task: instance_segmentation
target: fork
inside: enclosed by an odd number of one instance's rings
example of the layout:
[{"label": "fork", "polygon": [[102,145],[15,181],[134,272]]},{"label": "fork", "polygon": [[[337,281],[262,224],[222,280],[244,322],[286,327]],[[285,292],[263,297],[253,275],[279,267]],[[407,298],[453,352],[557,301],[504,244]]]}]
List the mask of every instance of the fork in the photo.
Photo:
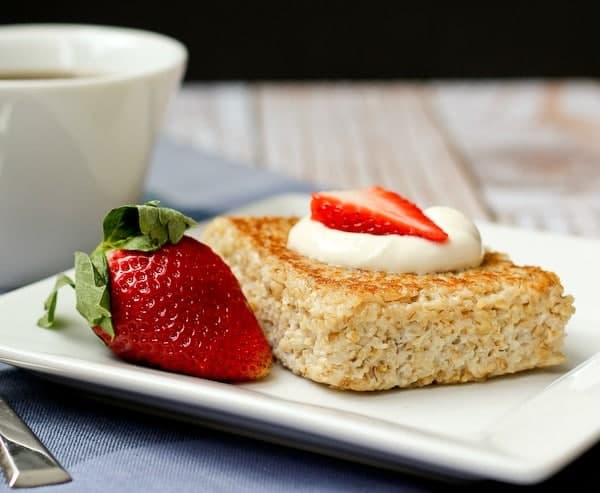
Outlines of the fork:
[{"label": "fork", "polygon": [[71,477],[41,443],[29,428],[8,404],[0,397],[0,466],[4,472],[8,485],[12,488],[41,486],[46,485],[64,483],[70,481]]}]

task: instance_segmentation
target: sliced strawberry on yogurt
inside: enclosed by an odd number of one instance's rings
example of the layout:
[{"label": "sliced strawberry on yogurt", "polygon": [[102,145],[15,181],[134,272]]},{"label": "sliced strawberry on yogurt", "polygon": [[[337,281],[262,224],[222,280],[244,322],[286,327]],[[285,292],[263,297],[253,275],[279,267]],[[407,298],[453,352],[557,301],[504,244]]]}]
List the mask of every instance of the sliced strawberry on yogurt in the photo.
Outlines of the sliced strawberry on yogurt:
[{"label": "sliced strawberry on yogurt", "polygon": [[319,222],[329,228],[347,232],[364,233],[376,235],[403,235],[416,236],[436,242],[443,242],[447,240],[448,236],[445,232],[423,213],[421,209],[413,203],[396,193],[377,186],[356,190],[319,192],[312,194],[311,207],[311,219]]}]

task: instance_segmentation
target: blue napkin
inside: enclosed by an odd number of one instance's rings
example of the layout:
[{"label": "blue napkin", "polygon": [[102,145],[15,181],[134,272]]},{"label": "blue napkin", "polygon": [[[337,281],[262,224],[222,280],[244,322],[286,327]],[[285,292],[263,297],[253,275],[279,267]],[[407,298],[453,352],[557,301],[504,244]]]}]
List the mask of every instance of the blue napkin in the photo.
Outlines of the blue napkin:
[{"label": "blue napkin", "polygon": [[[0,392],[30,426],[73,477],[72,483],[23,491],[127,493],[206,492],[411,492],[454,490],[455,485],[377,469],[217,431],[204,427],[125,408],[81,391],[46,382],[26,372],[0,365]],[[165,141],[161,143],[152,166],[147,186],[147,197],[161,200],[163,204],[181,209],[193,217],[200,219],[266,196],[291,191],[310,191],[312,186],[288,178],[238,165],[184,146]],[[600,455],[600,447],[596,448],[542,487],[560,487],[591,476]],[[461,484],[462,489],[499,491],[519,489],[496,483]],[[0,492],[9,491],[8,487],[0,481]]]}]

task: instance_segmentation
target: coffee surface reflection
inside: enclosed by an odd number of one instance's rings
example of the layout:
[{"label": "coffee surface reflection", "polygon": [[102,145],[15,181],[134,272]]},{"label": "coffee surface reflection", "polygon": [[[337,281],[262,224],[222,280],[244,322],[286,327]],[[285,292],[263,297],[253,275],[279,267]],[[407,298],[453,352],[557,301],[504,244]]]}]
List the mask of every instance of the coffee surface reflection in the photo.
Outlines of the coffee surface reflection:
[{"label": "coffee surface reflection", "polygon": [[72,72],[66,71],[34,71],[36,70],[28,71],[4,71],[0,69],[0,80],[38,80],[63,79],[88,78],[98,74]]}]

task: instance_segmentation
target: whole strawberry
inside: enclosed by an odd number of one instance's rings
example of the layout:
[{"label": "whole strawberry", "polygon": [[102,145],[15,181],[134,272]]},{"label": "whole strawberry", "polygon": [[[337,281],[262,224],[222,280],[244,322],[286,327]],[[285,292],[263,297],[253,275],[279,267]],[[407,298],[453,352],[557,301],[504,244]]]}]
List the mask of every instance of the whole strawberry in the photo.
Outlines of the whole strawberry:
[{"label": "whole strawberry", "polygon": [[[78,311],[84,316],[94,331],[116,355],[131,362],[145,364],[175,372],[223,381],[242,381],[260,378],[268,374],[272,365],[271,350],[237,280],[227,265],[207,246],[183,234],[193,224],[193,220],[172,209],[158,207],[157,201],[138,206],[126,206],[109,211],[103,223],[104,240],[91,255],[79,252],[75,254],[75,286]],[[38,322],[42,327],[53,326],[57,288],[74,282],[62,275],[46,303],[47,314]]]}]

